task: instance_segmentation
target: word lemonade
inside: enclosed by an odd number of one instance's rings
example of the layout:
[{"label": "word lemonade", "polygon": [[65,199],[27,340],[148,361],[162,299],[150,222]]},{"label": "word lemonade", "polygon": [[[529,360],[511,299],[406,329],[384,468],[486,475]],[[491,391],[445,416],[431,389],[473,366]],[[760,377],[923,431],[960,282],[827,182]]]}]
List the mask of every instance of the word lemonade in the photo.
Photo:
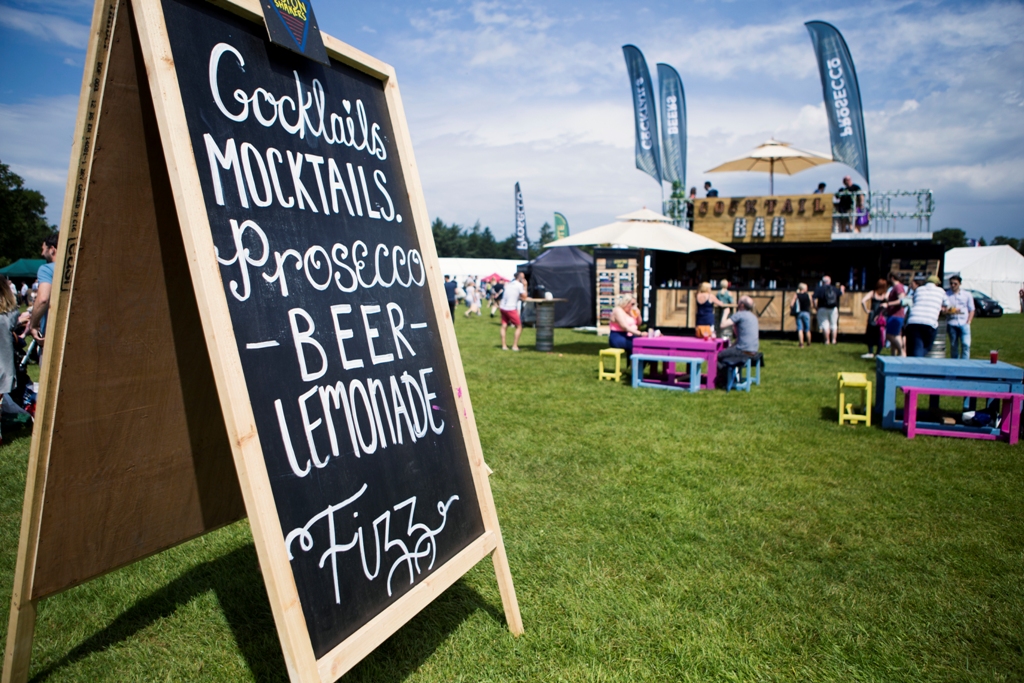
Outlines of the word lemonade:
[{"label": "word lemonade", "polygon": [[[427,322],[407,322],[406,312],[398,302],[350,304],[327,299],[313,311],[296,305],[287,309],[287,330],[295,352],[296,370],[308,388],[299,395],[272,401],[290,475],[302,480],[347,454],[357,458],[378,454],[390,446],[409,444],[446,431],[429,366],[380,378],[358,372],[417,357],[417,335],[429,334]],[[297,234],[287,226],[261,226],[256,218],[230,218],[231,250],[215,248],[228,294],[237,302],[247,302],[257,286],[271,288],[275,297],[287,299],[299,285],[330,298],[359,291],[423,289],[427,276],[421,255],[415,246],[383,242],[372,245],[362,240],[309,245],[304,248],[275,248],[275,231],[294,243]],[[273,207],[328,216],[338,214],[381,221],[380,225],[403,220],[388,192],[385,171],[349,162],[342,167],[334,158],[298,150],[260,149],[246,141],[218,140],[207,131],[203,137],[216,204],[227,208],[235,196],[242,210]],[[417,497],[411,496],[382,511],[369,511],[365,530],[356,505],[369,488],[365,482],[346,498],[322,509],[300,526],[284,530],[289,558],[295,563],[297,550],[308,552],[316,545],[311,529],[319,525],[327,547],[313,558],[321,569],[331,569],[335,604],[342,604],[338,555],[357,548],[363,574],[368,582],[378,578],[385,555],[397,551],[384,580],[390,597],[396,572],[411,585],[417,576],[435,565],[438,537],[458,494],[436,501],[434,527],[416,521]],[[278,128],[299,141],[311,138],[366,154],[368,164],[389,158],[378,123],[369,121],[363,101],[340,100],[344,114],[329,111],[323,86],[315,77],[308,87],[294,71],[295,98],[259,87],[248,92],[238,87],[228,99],[220,86],[222,71],[232,68],[244,71],[246,59],[233,45],[218,43],[209,54],[209,89],[218,111],[234,124],[254,120],[266,129]],[[246,351],[275,348],[281,343],[275,339],[246,342]],[[318,385],[332,369],[337,377],[339,367],[346,379]],[[301,435],[288,426],[301,423]],[[351,538],[339,539],[346,527]]]}]

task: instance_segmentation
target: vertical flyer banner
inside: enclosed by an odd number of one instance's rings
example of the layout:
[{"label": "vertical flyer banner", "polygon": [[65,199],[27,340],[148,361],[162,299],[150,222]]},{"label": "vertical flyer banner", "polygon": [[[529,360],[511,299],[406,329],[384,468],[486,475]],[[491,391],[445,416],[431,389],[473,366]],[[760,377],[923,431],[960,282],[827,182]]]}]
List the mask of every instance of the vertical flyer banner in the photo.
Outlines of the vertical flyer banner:
[{"label": "vertical flyer banner", "polygon": [[515,208],[516,244],[516,248],[520,258],[529,259],[528,251],[529,245],[526,228],[526,222],[524,204],[522,195],[518,181],[515,186],[515,192],[514,196]]},{"label": "vertical flyer banner", "polygon": [[662,167],[662,179],[673,183],[678,182],[682,188],[685,184],[685,170],[687,145],[686,134],[686,108],[683,86],[678,72],[669,65],[660,62],[657,66],[661,120],[661,135],[663,162]]},{"label": "vertical flyer banner", "polygon": [[555,212],[554,219],[555,239],[562,239],[570,235],[569,228],[567,220],[563,214]]},{"label": "vertical flyer banner", "polygon": [[636,167],[651,176],[660,183],[662,179],[661,156],[658,135],[657,116],[653,99],[653,86],[648,68],[643,55],[634,45],[624,45],[623,50],[629,75],[635,114],[635,143]]},{"label": "vertical flyer banner", "polygon": [[805,24],[810,34],[817,58],[829,124],[833,158],[836,162],[844,163],[856,171],[869,183],[868,160],[861,98],[853,61],[843,37],[836,28],[826,22],[812,21]]}]

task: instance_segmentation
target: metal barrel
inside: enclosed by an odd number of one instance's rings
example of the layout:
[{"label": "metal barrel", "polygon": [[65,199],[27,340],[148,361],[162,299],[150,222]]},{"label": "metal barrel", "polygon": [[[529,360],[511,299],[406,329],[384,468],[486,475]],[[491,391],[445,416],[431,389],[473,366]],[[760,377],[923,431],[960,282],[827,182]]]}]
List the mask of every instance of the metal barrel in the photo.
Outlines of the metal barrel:
[{"label": "metal barrel", "polygon": [[929,358],[936,358],[945,359],[947,349],[946,328],[945,321],[940,321],[937,331],[935,339],[930,351],[925,356]]},{"label": "metal barrel", "polygon": [[541,351],[548,352],[553,350],[554,325],[554,304],[538,304],[536,307],[536,350]]}]

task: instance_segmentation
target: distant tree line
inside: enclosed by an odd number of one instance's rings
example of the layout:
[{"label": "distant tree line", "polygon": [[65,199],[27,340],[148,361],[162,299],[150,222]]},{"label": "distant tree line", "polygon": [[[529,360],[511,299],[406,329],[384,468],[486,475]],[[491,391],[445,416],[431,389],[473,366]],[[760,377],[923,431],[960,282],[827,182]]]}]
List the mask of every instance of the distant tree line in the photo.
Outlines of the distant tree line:
[{"label": "distant tree line", "polygon": [[[516,247],[516,238],[514,234],[500,241],[496,239],[489,227],[481,227],[479,220],[469,229],[455,223],[447,224],[440,218],[436,218],[431,225],[438,256],[443,257],[521,259]],[[546,222],[541,226],[538,240],[529,242],[529,258],[535,258],[542,250],[542,245],[555,240],[553,228]]]},{"label": "distant tree line", "polygon": [[40,192],[25,188],[23,178],[10,170],[9,166],[0,162],[0,268],[22,258],[40,258],[40,248],[44,238],[57,228],[47,222],[44,215],[48,203]]},{"label": "distant tree line", "polygon": [[[946,251],[955,248],[969,246],[968,239],[965,231],[959,228],[944,228],[933,233],[933,241],[941,243]],[[1019,252],[1024,253],[1024,239],[1004,236],[1000,235],[992,239],[991,246],[1004,245],[1009,245]],[[983,237],[978,240],[978,246],[990,246]]]}]

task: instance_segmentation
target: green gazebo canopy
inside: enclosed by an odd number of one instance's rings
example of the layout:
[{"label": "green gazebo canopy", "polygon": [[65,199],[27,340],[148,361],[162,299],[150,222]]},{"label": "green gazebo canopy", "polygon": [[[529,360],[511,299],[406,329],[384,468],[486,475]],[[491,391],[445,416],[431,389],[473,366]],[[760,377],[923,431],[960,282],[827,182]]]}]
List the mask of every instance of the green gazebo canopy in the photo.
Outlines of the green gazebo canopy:
[{"label": "green gazebo canopy", "polygon": [[39,268],[47,262],[43,259],[20,259],[3,268],[0,268],[0,275],[4,275],[8,278],[35,278]]}]

